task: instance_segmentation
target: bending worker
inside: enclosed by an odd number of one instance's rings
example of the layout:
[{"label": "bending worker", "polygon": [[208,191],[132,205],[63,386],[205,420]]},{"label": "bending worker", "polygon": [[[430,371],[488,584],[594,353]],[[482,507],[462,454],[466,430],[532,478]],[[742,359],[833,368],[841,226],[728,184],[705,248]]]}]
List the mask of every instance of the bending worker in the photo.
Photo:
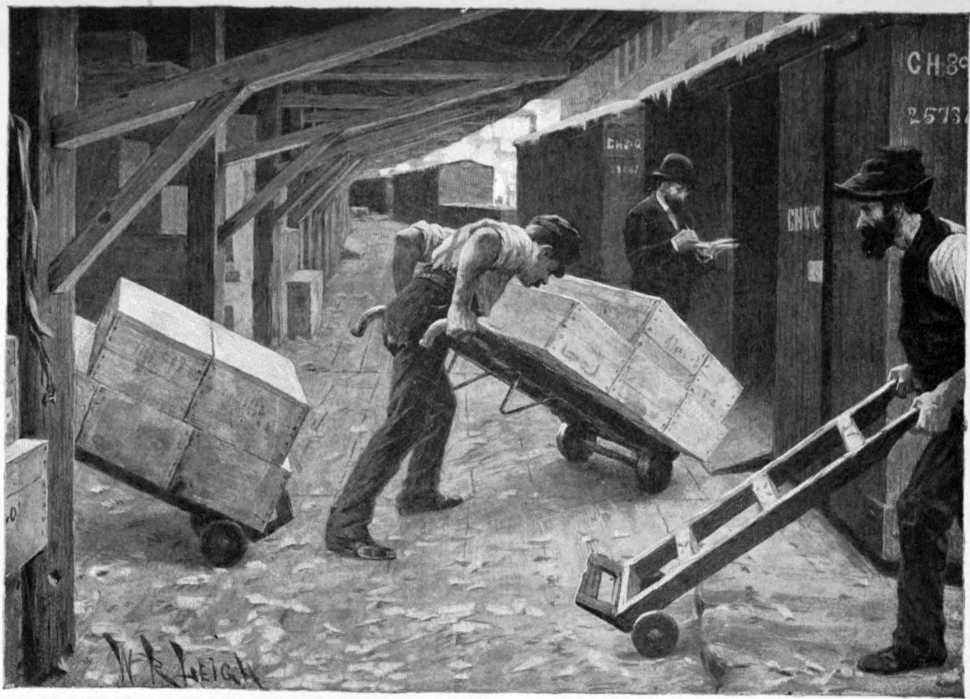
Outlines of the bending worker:
[{"label": "bending worker", "polygon": [[[438,489],[443,458],[456,403],[444,364],[448,344],[440,338],[427,350],[418,344],[427,328],[435,321],[447,317],[447,334],[457,340],[477,330],[477,316],[487,316],[513,276],[526,286],[539,287],[552,275],[563,276],[566,266],[580,257],[580,236],[574,227],[558,215],[536,216],[525,228],[486,219],[460,228],[441,242],[431,256],[430,264],[416,274],[387,306],[384,318],[384,343],[393,356],[391,387],[386,421],[371,438],[355,464],[331,510],[324,539],[329,550],[345,556],[373,560],[394,560],[395,551],[374,541],[369,532],[377,497],[395,474],[408,451],[412,451],[407,474],[396,504],[401,516],[444,510],[460,505],[462,498],[442,495]],[[406,279],[406,272],[395,270],[396,283]],[[408,265],[396,257],[395,267]],[[420,260],[414,254],[409,269]]]}]

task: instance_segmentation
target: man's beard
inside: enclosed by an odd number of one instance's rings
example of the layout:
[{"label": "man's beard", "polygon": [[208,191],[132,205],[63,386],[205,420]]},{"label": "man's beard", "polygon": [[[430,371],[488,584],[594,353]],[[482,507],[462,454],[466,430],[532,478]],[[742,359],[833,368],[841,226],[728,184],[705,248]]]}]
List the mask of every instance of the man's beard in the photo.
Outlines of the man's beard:
[{"label": "man's beard", "polygon": [[867,258],[873,258],[877,260],[883,259],[887,250],[893,246],[895,238],[896,219],[892,213],[887,213],[880,221],[859,228],[859,232],[862,237],[860,245],[863,253]]},{"label": "man's beard", "polygon": [[667,198],[666,202],[670,209],[676,214],[682,213],[685,208],[685,202],[683,199],[670,196],[672,197]]}]

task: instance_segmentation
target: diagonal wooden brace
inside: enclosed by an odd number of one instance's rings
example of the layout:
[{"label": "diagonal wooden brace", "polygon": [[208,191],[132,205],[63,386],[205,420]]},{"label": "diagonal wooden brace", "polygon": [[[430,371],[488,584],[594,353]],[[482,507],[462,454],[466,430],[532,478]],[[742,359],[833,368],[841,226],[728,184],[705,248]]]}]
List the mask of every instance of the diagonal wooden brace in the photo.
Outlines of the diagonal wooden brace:
[{"label": "diagonal wooden brace", "polygon": [[424,116],[488,97],[492,97],[513,89],[522,83],[520,79],[499,79],[482,81],[450,88],[419,98],[402,101],[398,106],[385,110],[378,110],[300,130],[238,148],[223,154],[222,164],[227,165],[235,162],[262,158],[306,145],[320,138],[340,132],[348,139],[366,135],[389,127],[408,124],[418,117]]},{"label": "diagonal wooden brace", "polygon": [[328,160],[324,163],[317,163],[318,167],[307,172],[299,187],[292,188],[288,191],[286,201],[274,210],[274,217],[279,218],[285,218],[310,197],[316,194],[322,183],[329,181],[351,160],[351,155],[347,152],[332,158],[333,153],[325,153],[324,157]]},{"label": "diagonal wooden brace", "polygon": [[110,99],[90,107],[59,115],[54,121],[56,146],[64,148],[75,148],[185,113],[194,103],[242,82],[256,92],[326,70],[337,68],[431,37],[454,28],[492,16],[501,11],[486,9],[466,11],[427,9],[407,9],[386,12],[238,56],[213,66],[133,90],[124,96]]},{"label": "diagonal wooden brace", "polygon": [[363,158],[349,158],[331,178],[320,182],[315,190],[299,205],[289,214],[287,224],[293,227],[298,227],[300,222],[315,209],[326,204],[333,197],[337,190],[358,172],[363,162]]},{"label": "diagonal wooden brace", "polygon": [[201,101],[176,124],[172,131],[116,194],[109,199],[93,220],[87,223],[81,233],[67,244],[50,264],[48,281],[50,292],[57,294],[70,290],[111,243],[120,236],[127,226],[142,210],[187,163],[225,121],[237,110],[250,94],[245,87],[240,86]]},{"label": "diagonal wooden brace", "polygon": [[219,229],[217,241],[221,244],[257,215],[264,208],[271,203],[283,189],[315,164],[327,150],[331,148],[338,139],[337,134],[323,139],[305,149],[298,158],[287,165],[268,183],[227,220]]}]

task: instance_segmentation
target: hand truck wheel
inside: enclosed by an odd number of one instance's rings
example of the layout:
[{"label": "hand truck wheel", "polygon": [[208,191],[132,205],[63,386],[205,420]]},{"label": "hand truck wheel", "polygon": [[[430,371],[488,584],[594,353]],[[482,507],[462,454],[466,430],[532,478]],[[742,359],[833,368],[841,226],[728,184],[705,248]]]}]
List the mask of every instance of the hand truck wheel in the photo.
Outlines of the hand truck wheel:
[{"label": "hand truck wheel", "polygon": [[676,621],[669,615],[663,612],[653,611],[644,614],[637,618],[631,633],[632,642],[640,655],[649,658],[657,658],[666,656],[676,647],[679,637],[679,629]]},{"label": "hand truck wheel", "polygon": [[556,436],[556,444],[560,452],[568,461],[581,462],[588,460],[594,451],[588,441],[595,438],[588,427],[580,423],[561,423]]},{"label": "hand truck wheel", "polygon": [[197,512],[192,512],[190,515],[190,525],[193,531],[197,536],[201,537],[202,532],[206,526],[211,520],[204,515]]},{"label": "hand truck wheel", "polygon": [[203,555],[210,564],[217,567],[231,567],[240,561],[245,553],[248,544],[246,535],[239,524],[230,520],[222,519],[209,522],[203,527],[200,537],[200,548]]},{"label": "hand truck wheel", "polygon": [[655,494],[660,493],[668,487],[672,479],[673,461],[665,457],[654,456],[647,454],[641,454],[638,458],[635,468],[639,488],[646,493]]}]

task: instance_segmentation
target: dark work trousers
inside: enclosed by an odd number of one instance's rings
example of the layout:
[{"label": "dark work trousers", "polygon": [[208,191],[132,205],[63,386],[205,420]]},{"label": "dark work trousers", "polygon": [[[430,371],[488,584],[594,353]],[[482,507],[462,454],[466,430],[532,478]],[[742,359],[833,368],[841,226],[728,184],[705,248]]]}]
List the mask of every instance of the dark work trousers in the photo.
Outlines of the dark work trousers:
[{"label": "dark work trousers", "polygon": [[[413,281],[388,308],[385,318],[385,341],[393,355],[391,386],[386,421],[373,435],[358,459],[332,509],[327,527],[327,537],[358,539],[365,534],[372,519],[377,498],[396,473],[408,452],[413,451],[399,500],[416,500],[437,495],[444,453],[456,406],[455,396],[444,365],[448,344],[440,336],[430,350],[419,347],[418,340],[431,321],[445,316],[453,284],[447,278],[442,284],[422,277]],[[388,332],[392,335],[399,344],[389,341]]]},{"label": "dark work trousers", "polygon": [[916,465],[908,484],[897,502],[901,558],[898,580],[898,601],[897,626],[894,635],[894,645],[909,648],[921,655],[936,655],[945,652],[944,637],[945,620],[943,612],[944,576],[948,547],[948,532],[955,518],[962,527],[963,471],[963,404],[954,412],[947,430],[931,439]]}]

